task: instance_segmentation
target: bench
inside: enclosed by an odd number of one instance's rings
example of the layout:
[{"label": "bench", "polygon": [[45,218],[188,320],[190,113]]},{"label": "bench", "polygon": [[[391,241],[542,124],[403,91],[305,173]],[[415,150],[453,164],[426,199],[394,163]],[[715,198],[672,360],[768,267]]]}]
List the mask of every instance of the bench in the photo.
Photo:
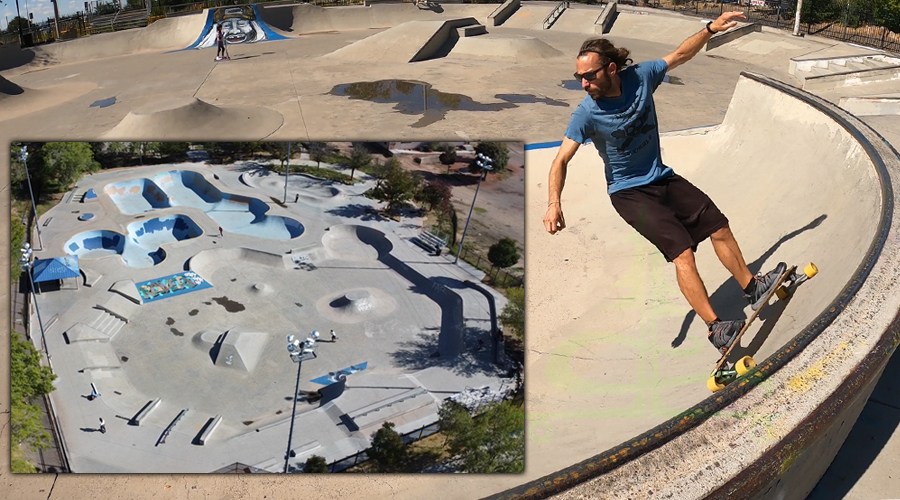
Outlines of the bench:
[{"label": "bench", "polygon": [[423,231],[419,235],[412,238],[413,242],[427,251],[434,254],[435,256],[439,256],[442,250],[446,245],[447,241],[427,231]]}]

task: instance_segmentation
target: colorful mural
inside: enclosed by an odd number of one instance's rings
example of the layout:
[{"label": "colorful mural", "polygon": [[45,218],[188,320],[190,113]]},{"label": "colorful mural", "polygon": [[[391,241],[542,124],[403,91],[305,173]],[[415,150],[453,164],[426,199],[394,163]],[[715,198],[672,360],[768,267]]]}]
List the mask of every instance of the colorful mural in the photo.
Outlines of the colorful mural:
[{"label": "colorful mural", "polygon": [[209,9],[209,20],[203,34],[191,48],[203,48],[216,47],[217,26],[222,26],[227,45],[251,43],[268,40],[285,39],[285,37],[276,34],[261,20],[255,5],[253,6],[240,6]]},{"label": "colorful mural", "polygon": [[338,381],[338,377],[342,375],[346,376],[367,369],[367,362],[363,362],[363,363],[339,370],[335,372],[329,372],[328,374],[311,380],[311,382],[321,385],[327,386],[335,383]]},{"label": "colorful mural", "polygon": [[206,281],[196,273],[189,271],[139,283],[135,285],[144,303],[150,302],[212,287],[212,285]]}]

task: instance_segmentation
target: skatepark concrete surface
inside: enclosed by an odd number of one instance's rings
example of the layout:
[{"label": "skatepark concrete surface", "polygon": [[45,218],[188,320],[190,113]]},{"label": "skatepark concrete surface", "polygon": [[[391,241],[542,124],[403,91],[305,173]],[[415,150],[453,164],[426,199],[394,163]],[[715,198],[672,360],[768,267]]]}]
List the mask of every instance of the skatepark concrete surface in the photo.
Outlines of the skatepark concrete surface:
[{"label": "skatepark concrete surface", "polygon": [[[287,355],[285,335],[305,339],[314,329],[322,333],[317,358],[303,363],[300,394],[314,393],[326,384],[312,380],[365,362],[364,370],[347,375],[346,388],[338,398],[299,402],[292,466],[315,452],[331,463],[368,448],[370,436],[386,421],[393,421],[401,434],[434,423],[440,401],[465,389],[488,386],[495,391],[511,387],[504,367],[491,363],[490,349],[475,350],[479,339],[490,345],[490,307],[481,292],[465,284],[479,279],[444,257],[433,257],[409,241],[416,219],[393,222],[374,215],[374,204],[361,195],[373,182],[344,186],[298,174],[288,180],[288,204],[281,204],[285,181],[254,163],[218,166],[189,163],[107,171],[81,178],[71,195],[43,216],[41,255],[77,254],[84,274],[78,286],[42,293],[39,302],[57,381],[54,401],[74,471],[95,473],[148,472],[209,473],[239,461],[270,472],[281,472],[297,368]],[[213,287],[153,301],[141,296],[134,284],[186,271],[191,270]],[[222,419],[202,447],[193,442],[211,417]],[[129,422],[149,401],[161,401],[137,426]],[[161,445],[156,441],[182,409],[189,410]],[[302,222],[302,231],[285,232],[281,220]],[[77,195],[91,189],[100,196],[83,202]],[[107,420],[107,433],[94,432],[100,416]],[[102,397],[88,401],[92,382]],[[494,293],[498,311],[507,303],[502,295]],[[95,216],[87,222],[76,219],[86,211]],[[332,328],[339,340],[330,342]]]},{"label": "skatepark concrete surface", "polygon": [[[864,123],[833,108],[842,99],[890,96],[898,91],[883,82],[796,95],[776,82],[799,88],[803,83],[790,73],[791,59],[812,54],[859,54],[860,48],[813,36],[797,37],[767,27],[700,54],[672,72],[655,94],[665,162],[709,193],[729,218],[751,270],[766,272],[778,262],[819,265],[819,275],[800,286],[791,300],[767,308],[739,349],[753,356],[766,376],[730,386],[713,397],[705,387],[717,355],[679,292],[671,265],[614,215],[603,192],[602,167],[585,145],[572,166],[562,202],[569,228],[550,237],[540,223],[546,208],[546,177],[557,140],[584,94],[571,78],[574,56],[584,39],[594,34],[600,7],[567,10],[550,30],[534,29],[556,4],[526,2],[501,26],[490,26],[483,11],[453,11],[453,18],[473,17],[486,26],[488,34],[460,38],[455,45],[441,47],[431,60],[377,64],[330,59],[334,52],[413,21],[430,21],[411,4],[412,13],[387,27],[362,18],[358,29],[294,27],[300,18],[268,24],[295,39],[230,47],[232,60],[216,65],[209,50],[121,55],[107,60],[74,60],[40,68],[22,64],[0,74],[25,91],[5,99],[26,99],[30,92],[82,81],[98,88],[53,107],[0,122],[0,135],[28,140],[94,140],[117,125],[134,109],[173,98],[192,97],[213,106],[260,106],[277,111],[285,121],[273,134],[261,128],[228,127],[216,123],[187,132],[182,141],[235,135],[279,140],[474,140],[504,138],[528,143],[526,224],[528,261],[526,472],[521,475],[268,478],[112,476],[88,480],[72,477],[14,477],[7,483],[16,498],[44,498],[51,485],[54,493],[70,498],[120,496],[123,491],[200,496],[292,498],[301,488],[315,491],[318,498],[538,498],[542,491],[562,498],[805,498],[843,443],[896,346],[896,328],[889,330],[899,301],[895,210],[899,124],[897,115],[863,116]],[[623,6],[607,36],[629,49],[635,62],[662,57],[702,27],[701,19]],[[440,92],[446,111],[426,125],[416,125],[423,114],[403,111],[401,104],[334,95],[335,86],[394,79],[429,84],[429,95]],[[704,242],[696,258],[713,303],[728,318],[748,314],[739,290]],[[900,491],[894,464],[884,453],[869,453],[848,498],[871,498],[885,491]],[[533,39],[563,54],[491,57],[466,48],[465,38]],[[896,450],[899,437],[885,438],[884,451]],[[98,100],[116,98],[116,104],[90,108]],[[154,139],[134,129],[132,140]]]}]

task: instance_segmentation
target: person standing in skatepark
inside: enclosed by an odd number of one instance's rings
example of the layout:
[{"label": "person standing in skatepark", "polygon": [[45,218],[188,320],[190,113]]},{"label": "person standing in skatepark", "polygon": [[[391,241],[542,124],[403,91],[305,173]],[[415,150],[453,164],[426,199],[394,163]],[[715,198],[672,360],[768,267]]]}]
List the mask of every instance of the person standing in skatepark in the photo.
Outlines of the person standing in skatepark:
[{"label": "person standing in skatepark", "polygon": [[586,40],[577,55],[575,77],[588,94],[573,113],[558,153],[550,168],[548,209],[543,220],[546,229],[552,236],[566,227],[561,200],[568,165],[581,145],[592,141],[606,167],[607,190],[614,208],[625,221],[659,249],[668,262],[674,263],[679,288],[693,309],[709,327],[708,339],[721,354],[725,353],[745,324],[745,320],[721,320],[710,303],[708,293],[697,269],[694,254],[699,244],[709,237],[718,258],[740,285],[754,311],[761,307],[772,287],[788,266],[782,262],[767,274],[755,276],[748,269],[726,218],[709,197],[663,163],[653,93],[663,81],[666,72],[692,59],[715,33],[737,26],[735,19],[745,19],[743,12],[726,12],[714,21],[708,22],[703,30],[687,39],[672,53],[661,59],[630,65],[629,50],[615,46],[603,37]]}]

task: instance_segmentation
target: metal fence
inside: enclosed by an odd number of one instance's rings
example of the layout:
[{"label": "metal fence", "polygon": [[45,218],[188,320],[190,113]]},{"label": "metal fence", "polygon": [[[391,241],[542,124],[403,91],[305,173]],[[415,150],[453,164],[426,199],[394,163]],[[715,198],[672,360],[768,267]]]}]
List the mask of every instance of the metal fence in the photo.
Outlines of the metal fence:
[{"label": "metal fence", "polygon": [[[209,8],[216,8],[237,5],[244,5],[265,4],[269,5],[288,4],[297,4],[302,3],[295,0],[202,0],[204,1],[173,5],[156,5],[153,9],[153,14],[171,16],[189,14]],[[361,5],[365,0],[311,0],[305,3],[312,5],[323,6]]]},{"label": "metal fence", "polygon": [[[369,460],[369,458],[365,450],[336,461],[328,465],[328,472],[343,472],[350,468],[363,463]],[[432,435],[440,431],[440,421],[432,423],[415,430],[401,435],[404,445],[408,445],[411,443]]]},{"label": "metal fence", "polygon": [[[748,22],[791,31],[793,30],[797,0],[773,1],[744,0],[737,2],[715,2],[691,0],[620,0],[619,4],[674,11],[682,14],[707,18],[715,18],[729,10],[740,10],[744,12]],[[882,26],[878,26],[873,12],[865,10],[854,0],[848,0],[844,5],[840,20],[808,22],[801,18],[801,32],[808,34],[861,45],[891,52],[900,53],[900,34],[893,32]],[[826,0],[805,0],[809,2],[824,1]]]}]

